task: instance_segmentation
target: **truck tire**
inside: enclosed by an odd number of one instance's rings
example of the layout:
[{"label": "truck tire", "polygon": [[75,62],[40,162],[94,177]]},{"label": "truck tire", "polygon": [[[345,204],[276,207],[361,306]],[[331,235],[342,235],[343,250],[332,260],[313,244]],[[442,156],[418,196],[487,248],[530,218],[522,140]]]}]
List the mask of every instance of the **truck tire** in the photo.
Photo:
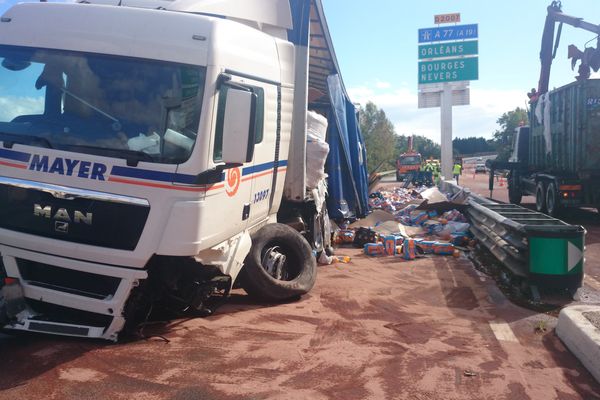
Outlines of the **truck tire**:
[{"label": "truck tire", "polygon": [[558,196],[558,193],[555,182],[552,182],[548,184],[546,192],[546,205],[547,215],[554,216],[558,214],[560,210],[560,204]]},{"label": "truck tire", "polygon": [[281,301],[291,299],[307,293],[311,290],[315,283],[317,270],[315,257],[313,256],[311,247],[301,234],[287,225],[279,224],[270,224],[263,227],[252,236],[252,247],[244,262],[244,266],[241,272],[241,286],[249,295],[265,301]]},{"label": "truck tire", "polygon": [[520,205],[520,204],[522,200],[522,192],[516,183],[518,177],[511,176],[508,183],[508,192],[509,202],[516,205]]},{"label": "truck tire", "polygon": [[541,181],[537,183],[536,190],[536,211],[541,212],[545,213],[546,211],[546,206],[545,189],[544,185],[542,181]]},{"label": "truck tire", "polygon": [[396,175],[396,181],[398,182],[402,182],[402,180],[403,180],[401,175],[397,172]]}]

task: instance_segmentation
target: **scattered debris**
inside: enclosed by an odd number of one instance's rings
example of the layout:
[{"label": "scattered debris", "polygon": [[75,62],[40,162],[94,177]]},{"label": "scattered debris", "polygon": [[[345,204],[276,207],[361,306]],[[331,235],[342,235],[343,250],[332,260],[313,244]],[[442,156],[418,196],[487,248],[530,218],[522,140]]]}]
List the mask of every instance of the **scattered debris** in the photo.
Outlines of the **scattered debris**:
[{"label": "scattered debris", "polygon": [[477,373],[470,370],[465,370],[463,373],[463,375],[469,377],[473,377],[477,376]]},{"label": "scattered debris", "polygon": [[334,255],[330,256],[326,254],[326,252],[322,251],[317,260],[320,265],[328,265],[338,263],[348,263],[352,260],[350,256],[338,256]]},{"label": "scattered debris", "polygon": [[422,187],[413,189],[398,187],[388,190],[375,192],[370,195],[370,204],[375,210],[365,218],[350,224],[340,224],[338,229],[334,232],[333,243],[340,245],[351,244],[355,247],[362,248],[365,254],[371,256],[397,256],[402,259],[409,260],[430,255],[460,256],[460,249],[467,249],[475,244],[466,218],[460,210],[465,207],[466,195],[459,193],[452,196],[446,196],[437,188]]},{"label": "scattered debris", "polygon": [[548,331],[547,322],[546,320],[539,320],[535,325],[534,329],[535,333],[539,334],[543,334],[547,332]]}]

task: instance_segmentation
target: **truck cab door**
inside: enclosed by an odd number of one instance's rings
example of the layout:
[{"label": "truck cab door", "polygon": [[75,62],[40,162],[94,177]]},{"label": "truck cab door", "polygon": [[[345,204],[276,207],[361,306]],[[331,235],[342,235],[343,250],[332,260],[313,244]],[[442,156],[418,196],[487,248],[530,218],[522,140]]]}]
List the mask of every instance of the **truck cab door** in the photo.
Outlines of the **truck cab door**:
[{"label": "truck cab door", "polygon": [[218,236],[229,237],[242,231],[247,227],[250,211],[250,202],[252,190],[251,183],[244,180],[244,172],[253,167],[255,133],[256,105],[256,95],[250,90],[238,83],[228,81],[219,88],[215,133],[215,142],[213,152],[213,159],[217,166],[217,171],[221,176],[218,183],[207,190],[206,199],[207,205],[211,215],[206,218],[219,227]]},{"label": "truck cab door", "polygon": [[[286,160],[280,160],[280,140],[278,135],[280,114],[279,89],[276,84],[252,79],[246,77],[242,80],[236,80],[235,84],[252,95],[255,103],[252,109],[253,114],[250,123],[251,133],[247,145],[248,149],[252,149],[251,154],[241,170],[241,185],[250,190],[249,198],[246,204],[247,224],[251,226],[267,218],[271,209],[274,195],[273,191],[278,178],[278,173],[285,170]],[[225,153],[225,141],[222,149]],[[222,159],[227,162],[224,154]],[[237,79],[234,74],[231,79]]]}]

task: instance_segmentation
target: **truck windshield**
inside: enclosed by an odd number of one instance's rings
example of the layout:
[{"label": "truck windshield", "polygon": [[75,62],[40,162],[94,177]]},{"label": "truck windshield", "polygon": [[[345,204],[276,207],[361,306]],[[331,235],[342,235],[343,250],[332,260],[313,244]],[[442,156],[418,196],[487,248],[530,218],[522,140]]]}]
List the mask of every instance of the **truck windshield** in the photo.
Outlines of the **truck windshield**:
[{"label": "truck windshield", "polygon": [[400,164],[403,165],[417,165],[421,163],[421,158],[418,156],[407,156],[400,158]]},{"label": "truck windshield", "polygon": [[86,153],[129,159],[133,155],[139,160],[161,163],[180,163],[188,159],[194,145],[198,129],[206,69],[202,67],[158,61],[76,52],[0,45],[0,141]]}]

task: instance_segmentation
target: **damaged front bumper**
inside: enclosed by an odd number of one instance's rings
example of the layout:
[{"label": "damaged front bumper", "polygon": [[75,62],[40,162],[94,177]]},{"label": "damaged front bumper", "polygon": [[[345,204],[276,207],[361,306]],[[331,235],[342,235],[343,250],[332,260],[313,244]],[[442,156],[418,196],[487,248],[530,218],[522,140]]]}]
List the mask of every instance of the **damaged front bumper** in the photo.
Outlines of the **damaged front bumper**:
[{"label": "damaged front bumper", "polygon": [[124,309],[132,290],[143,280],[147,278],[147,272],[143,270],[112,266],[43,254],[6,246],[0,246],[0,278],[0,329],[37,332],[62,335],[104,339],[116,341],[125,324]]}]

